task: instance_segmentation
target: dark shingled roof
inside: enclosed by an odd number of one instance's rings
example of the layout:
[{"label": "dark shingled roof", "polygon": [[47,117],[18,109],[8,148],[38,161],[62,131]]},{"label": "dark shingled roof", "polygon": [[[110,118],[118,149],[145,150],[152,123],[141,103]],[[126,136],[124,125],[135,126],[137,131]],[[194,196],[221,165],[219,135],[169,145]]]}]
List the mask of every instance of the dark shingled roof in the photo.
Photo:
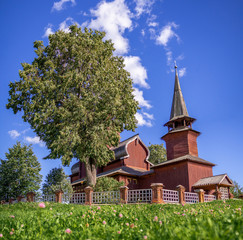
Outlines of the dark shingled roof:
[{"label": "dark shingled roof", "polygon": [[153,170],[151,171],[144,170],[135,168],[125,167],[127,166],[124,166],[104,172],[97,175],[97,177],[106,176],[110,176],[116,174],[121,174],[135,176],[141,176],[149,174],[154,172]]},{"label": "dark shingled roof", "polygon": [[175,79],[174,92],[171,111],[170,117],[170,121],[171,120],[179,116],[189,116],[187,110],[186,106],[182,93],[179,81],[177,70],[177,66],[175,66]]},{"label": "dark shingled roof", "polygon": [[[111,150],[113,150],[115,154],[115,160],[123,158],[128,156],[127,148],[127,144],[131,141],[132,141],[136,138],[139,137],[139,134],[137,134],[133,136],[119,143],[120,144],[116,147],[112,147]],[[76,163],[72,166],[71,170],[73,174],[73,170],[77,168],[77,165],[80,163]]]},{"label": "dark shingled roof", "polygon": [[71,168],[72,175],[73,174],[80,172],[79,171],[79,162],[75,163]]},{"label": "dark shingled roof", "polygon": [[219,185],[234,186],[232,180],[226,175],[228,174],[220,174],[222,175],[218,175],[210,177],[203,178],[196,182],[193,186],[194,187],[200,187],[210,185]]},{"label": "dark shingled roof", "polygon": [[115,160],[124,158],[129,156],[128,152],[127,151],[127,145],[131,142],[135,140],[137,138],[141,142],[148,152],[148,156],[147,156],[146,160],[150,165],[154,165],[148,161],[150,153],[150,152],[146,145],[144,144],[139,136],[139,134],[137,134],[133,136],[119,143],[120,144],[116,147],[112,147],[111,150],[113,150],[115,154]]},{"label": "dark shingled roof", "polygon": [[[144,144],[139,136],[139,134],[137,134],[119,143],[117,147],[112,147],[111,150],[113,150],[115,154],[115,160],[122,159],[129,156],[128,152],[127,151],[127,145],[131,142],[135,140],[136,138],[139,139],[139,140],[147,150],[148,151],[148,155],[146,159],[147,163],[148,162],[152,167],[153,165],[154,164],[148,161],[150,154],[150,152],[146,145]],[[71,169],[72,173],[72,174],[76,173],[76,170],[78,166],[79,162],[73,165]],[[105,173],[107,173],[106,171]]]},{"label": "dark shingled roof", "polygon": [[[138,176],[138,177],[146,175],[151,174],[155,171],[151,170],[150,171],[144,170],[123,166],[118,168],[117,168],[104,172],[101,173],[97,175],[97,178],[108,176],[111,176],[119,174],[130,176]],[[81,178],[83,179],[79,179],[73,182],[72,181],[72,185],[79,183],[85,180],[85,178]]]},{"label": "dark shingled roof", "polygon": [[153,168],[158,167],[171,164],[187,160],[192,161],[198,163],[202,163],[208,165],[214,166],[216,165],[212,163],[201,158],[195,156],[189,155],[184,155],[186,156],[182,156],[171,160],[168,160],[159,164],[152,166],[150,167]]},{"label": "dark shingled roof", "polygon": [[128,156],[127,148],[126,148],[128,143],[131,141],[132,141],[136,138],[139,137],[139,134],[137,134],[133,136],[119,143],[120,144],[116,147],[112,147],[111,150],[113,150],[115,154],[115,159],[118,159]]}]

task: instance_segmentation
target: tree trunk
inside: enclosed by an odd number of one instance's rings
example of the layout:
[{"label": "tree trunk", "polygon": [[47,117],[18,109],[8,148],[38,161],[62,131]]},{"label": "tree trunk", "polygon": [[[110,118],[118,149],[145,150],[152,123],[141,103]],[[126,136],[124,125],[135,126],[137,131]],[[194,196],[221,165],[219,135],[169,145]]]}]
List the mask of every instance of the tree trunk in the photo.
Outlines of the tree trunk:
[{"label": "tree trunk", "polygon": [[86,162],[85,166],[86,168],[87,184],[87,186],[94,187],[96,183],[96,176],[97,170],[96,168],[94,159],[89,158]]}]

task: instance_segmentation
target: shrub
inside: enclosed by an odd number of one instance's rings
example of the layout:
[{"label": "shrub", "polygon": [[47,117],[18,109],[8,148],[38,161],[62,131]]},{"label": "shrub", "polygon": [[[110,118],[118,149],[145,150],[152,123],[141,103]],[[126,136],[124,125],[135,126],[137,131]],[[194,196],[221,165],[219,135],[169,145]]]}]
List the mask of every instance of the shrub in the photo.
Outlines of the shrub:
[{"label": "shrub", "polygon": [[112,191],[116,191],[119,190],[120,187],[124,185],[124,182],[119,182],[115,179],[111,177],[102,177],[97,179],[97,182],[94,189],[95,192]]}]

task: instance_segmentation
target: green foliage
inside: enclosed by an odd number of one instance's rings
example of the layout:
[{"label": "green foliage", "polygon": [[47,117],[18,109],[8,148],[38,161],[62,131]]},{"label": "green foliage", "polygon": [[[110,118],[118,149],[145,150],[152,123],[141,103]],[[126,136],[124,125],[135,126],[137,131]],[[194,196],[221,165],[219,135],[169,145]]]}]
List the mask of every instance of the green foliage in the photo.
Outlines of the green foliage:
[{"label": "green foliage", "polygon": [[233,194],[235,198],[237,198],[241,195],[243,195],[243,187],[242,187],[235,181],[233,181],[234,187],[231,187],[230,190],[232,194]]},{"label": "green foliage", "polygon": [[161,144],[152,144],[149,146],[148,147],[150,151],[150,155],[149,160],[151,163],[155,164],[155,165],[163,162],[167,160],[166,151],[165,147],[164,147],[163,143]]},{"label": "green foliage", "polygon": [[[37,239],[115,239],[132,239],[144,239],[144,235],[149,239],[173,239],[177,240],[182,239],[194,240],[198,239],[219,240],[243,240],[243,221],[242,214],[243,200],[228,200],[224,203],[223,201],[216,201],[209,203],[189,204],[184,206],[172,204],[167,204],[163,205],[157,204],[108,205],[96,206],[87,206],[68,204],[47,203],[45,208],[39,208],[37,203],[22,203],[0,206],[0,234],[3,234],[3,239]],[[66,233],[65,229],[70,229],[72,233]],[[12,237],[10,234],[11,230],[13,233]],[[122,213],[122,217],[118,216]]]},{"label": "green foliage", "polygon": [[125,129],[134,130],[136,126],[135,114],[138,108],[138,102],[134,100],[132,82],[128,72],[124,70],[124,61],[122,57],[113,56],[114,48],[111,41],[104,40],[105,33],[86,29],[82,32],[77,26],[70,26],[70,33],[59,31],[49,36],[49,45],[45,47],[42,41],[36,41],[34,45],[37,56],[31,64],[22,63],[23,70],[19,71],[20,80],[9,84],[10,88],[7,108],[12,109],[14,113],[23,111],[23,120],[28,122],[50,151],[50,153],[46,158],[52,159],[61,158],[63,165],[69,165],[72,158],[76,158],[86,163],[86,168],[89,184],[92,176],[96,177],[96,168],[105,164],[114,158],[114,152],[107,146],[117,146],[119,142],[119,133]]},{"label": "green foliage", "polygon": [[55,193],[55,191],[60,190],[61,190],[65,193],[63,194],[68,194],[73,192],[71,184],[69,178],[68,180],[68,176],[66,176],[64,171],[63,168],[53,168],[48,174],[46,177],[45,182],[43,185],[42,190],[43,194],[46,195],[50,195]]},{"label": "green foliage", "polygon": [[18,142],[11,148],[9,148],[9,152],[5,154],[6,156],[6,160],[1,160],[0,169],[0,198],[6,200],[12,198],[16,199],[19,195],[24,195],[29,192],[37,192],[40,187],[41,180],[43,175],[40,175],[41,166],[33,152],[31,145],[27,146],[28,145],[22,145]]},{"label": "green foliage", "polygon": [[115,179],[111,177],[102,177],[97,179],[97,182],[94,189],[95,192],[112,191],[118,191],[120,187],[124,185],[124,182],[119,182]]}]

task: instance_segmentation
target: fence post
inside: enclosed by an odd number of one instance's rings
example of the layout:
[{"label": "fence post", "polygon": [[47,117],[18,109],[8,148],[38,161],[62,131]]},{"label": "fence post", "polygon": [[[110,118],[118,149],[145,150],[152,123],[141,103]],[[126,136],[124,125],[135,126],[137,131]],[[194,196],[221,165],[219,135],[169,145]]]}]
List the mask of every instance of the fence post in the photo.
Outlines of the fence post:
[{"label": "fence post", "polygon": [[85,187],[84,192],[85,190],[85,205],[91,205],[92,203],[92,195],[93,191],[92,187],[88,186],[89,187]]},{"label": "fence post", "polygon": [[178,191],[179,199],[179,203],[184,205],[186,203],[185,200],[185,187],[181,185],[179,185],[176,187],[176,191]]},{"label": "fence post", "polygon": [[33,192],[28,192],[27,195],[27,202],[34,202],[34,198],[36,194]]},{"label": "fence post", "polygon": [[221,200],[221,195],[222,195],[220,191],[218,190],[217,189],[214,193],[215,197],[216,195],[216,200]]},{"label": "fence post", "polygon": [[121,186],[120,189],[120,203],[125,204],[127,204],[128,196],[128,189],[130,189],[126,186]]},{"label": "fence post", "polygon": [[198,189],[194,191],[197,192],[198,196],[199,202],[204,202],[204,193],[205,193],[203,189]]},{"label": "fence post", "polygon": [[62,203],[62,197],[63,191],[61,190],[59,190],[55,192],[56,198],[56,203]]},{"label": "fence post", "polygon": [[164,203],[163,198],[163,189],[164,185],[161,183],[153,183],[151,184],[152,192],[152,199],[151,203],[155,203],[160,204]]}]

